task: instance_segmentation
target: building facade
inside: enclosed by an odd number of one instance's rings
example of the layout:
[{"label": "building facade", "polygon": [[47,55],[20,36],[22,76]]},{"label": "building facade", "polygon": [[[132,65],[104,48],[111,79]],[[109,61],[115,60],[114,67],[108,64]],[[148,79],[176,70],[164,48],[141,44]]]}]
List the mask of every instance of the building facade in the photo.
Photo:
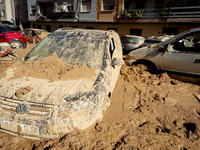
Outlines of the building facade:
[{"label": "building facade", "polygon": [[14,4],[14,0],[0,0],[1,17],[1,22],[7,24],[14,24],[15,19]]},{"label": "building facade", "polygon": [[191,28],[199,27],[200,23],[200,4],[199,0],[195,0],[191,1],[187,0],[28,0],[28,18],[31,22],[31,26],[35,28],[41,28],[46,30],[52,32],[59,28],[66,27],[72,27],[92,29],[108,30],[111,29],[117,31],[121,37],[122,35],[129,34],[140,35],[146,37],[151,36],[157,34],[177,34]]}]

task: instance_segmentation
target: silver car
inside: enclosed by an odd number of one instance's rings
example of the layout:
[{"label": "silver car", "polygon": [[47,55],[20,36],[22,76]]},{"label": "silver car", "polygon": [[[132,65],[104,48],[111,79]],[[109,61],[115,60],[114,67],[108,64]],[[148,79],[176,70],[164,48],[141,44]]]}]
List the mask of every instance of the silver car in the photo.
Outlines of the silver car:
[{"label": "silver car", "polygon": [[181,77],[182,80],[194,82],[199,84],[200,82],[200,28],[195,28],[182,33],[167,40],[163,42],[146,47],[141,48],[131,52],[126,56],[125,61],[126,63],[130,65],[137,64],[143,64],[145,69],[151,72],[151,73],[155,73],[158,71],[163,71],[167,72],[173,76],[176,77]]},{"label": "silver car", "polygon": [[123,36],[121,40],[122,44],[123,54],[125,55],[127,54],[133,50],[134,50],[141,47],[143,44],[145,40],[145,38],[141,36],[131,35],[126,35],[124,36]]}]

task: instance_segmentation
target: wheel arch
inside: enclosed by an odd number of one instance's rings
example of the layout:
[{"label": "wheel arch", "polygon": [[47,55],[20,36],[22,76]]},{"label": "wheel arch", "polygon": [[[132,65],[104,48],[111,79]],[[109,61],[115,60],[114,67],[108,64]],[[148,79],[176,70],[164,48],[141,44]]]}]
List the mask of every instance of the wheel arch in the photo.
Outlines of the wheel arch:
[{"label": "wheel arch", "polygon": [[9,43],[10,44],[14,41],[20,41],[18,42],[22,43],[23,47],[24,49],[26,47],[24,43],[23,43],[24,42],[19,39],[15,39],[17,38],[10,40]]},{"label": "wheel arch", "polygon": [[142,64],[146,65],[150,67],[156,72],[158,72],[158,68],[156,66],[152,61],[141,59],[140,59],[136,61],[131,64],[131,66],[135,65]]}]

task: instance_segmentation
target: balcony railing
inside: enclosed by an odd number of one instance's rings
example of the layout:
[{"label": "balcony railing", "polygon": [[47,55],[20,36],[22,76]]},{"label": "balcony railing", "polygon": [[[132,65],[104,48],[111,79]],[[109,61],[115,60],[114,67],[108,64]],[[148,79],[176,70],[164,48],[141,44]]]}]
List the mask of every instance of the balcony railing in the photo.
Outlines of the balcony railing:
[{"label": "balcony railing", "polygon": [[200,6],[192,6],[188,7],[171,7],[170,9],[168,8],[148,8],[144,9],[124,10],[119,14],[118,18],[123,19],[154,19],[171,18],[200,18]]},{"label": "balcony railing", "polygon": [[75,12],[57,12],[53,13],[45,13],[44,16],[46,16],[46,19],[56,20],[59,19],[74,19],[75,15]]}]

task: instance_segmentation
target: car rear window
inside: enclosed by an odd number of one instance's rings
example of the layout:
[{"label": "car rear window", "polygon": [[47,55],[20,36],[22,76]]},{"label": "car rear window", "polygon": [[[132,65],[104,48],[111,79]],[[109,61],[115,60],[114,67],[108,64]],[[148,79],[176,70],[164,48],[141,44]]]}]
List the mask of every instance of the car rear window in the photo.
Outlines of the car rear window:
[{"label": "car rear window", "polygon": [[0,33],[5,33],[15,31],[19,31],[19,28],[12,26],[0,26]]},{"label": "car rear window", "polygon": [[129,37],[127,41],[127,43],[138,44],[144,41],[142,38],[134,37]]}]

